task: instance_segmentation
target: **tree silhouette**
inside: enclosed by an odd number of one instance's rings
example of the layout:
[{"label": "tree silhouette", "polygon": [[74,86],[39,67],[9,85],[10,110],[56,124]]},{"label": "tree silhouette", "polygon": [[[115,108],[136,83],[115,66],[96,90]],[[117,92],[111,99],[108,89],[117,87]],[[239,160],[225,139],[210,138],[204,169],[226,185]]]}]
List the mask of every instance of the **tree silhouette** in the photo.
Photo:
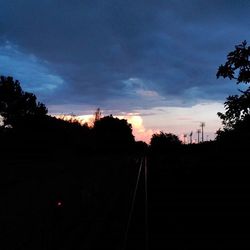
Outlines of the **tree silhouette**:
[{"label": "tree silhouette", "polygon": [[[250,55],[250,46],[247,46],[247,42],[245,41],[240,44],[235,46],[235,50],[231,52],[227,55],[227,62],[223,65],[219,66],[216,76],[219,77],[227,78],[231,80],[236,80],[237,84],[243,83],[248,84],[250,83],[250,63],[249,59]],[[219,111],[218,115],[222,120],[223,125],[225,130],[229,130],[234,128],[235,124],[239,121],[243,120],[250,115],[250,86],[244,91],[240,90],[241,95],[233,95],[228,97],[224,105],[226,111],[224,114]]]},{"label": "tree silhouette", "polygon": [[224,65],[220,65],[217,74],[217,78],[221,77],[226,78],[233,79],[237,80],[237,84],[242,83],[249,83],[250,81],[250,64],[249,60],[250,52],[250,46],[247,46],[247,43],[248,42],[244,41],[240,44],[235,46],[235,50],[231,52],[227,55],[227,60],[225,64]]},{"label": "tree silhouette", "polygon": [[132,133],[132,126],[125,119],[121,119],[115,118],[111,115],[110,116],[106,116],[95,121],[93,128],[94,139],[97,145],[103,149],[127,148],[131,146],[134,142],[134,137]]},{"label": "tree silhouette", "polygon": [[14,80],[11,76],[6,77],[1,75],[0,80],[0,114],[3,118],[4,126],[18,127],[27,117],[34,116],[45,116],[48,111],[44,104],[36,101],[37,98],[34,94],[23,91],[18,80]]},{"label": "tree silhouette", "polygon": [[97,108],[96,112],[94,113],[95,119],[94,117],[94,122],[95,122],[101,119],[101,114],[102,116],[100,109],[101,108]]},{"label": "tree silhouette", "polygon": [[182,143],[181,142],[177,136],[171,133],[165,133],[161,131],[160,133],[156,133],[152,135],[150,143],[151,149],[154,151],[163,151],[167,149],[175,149],[179,147]]}]

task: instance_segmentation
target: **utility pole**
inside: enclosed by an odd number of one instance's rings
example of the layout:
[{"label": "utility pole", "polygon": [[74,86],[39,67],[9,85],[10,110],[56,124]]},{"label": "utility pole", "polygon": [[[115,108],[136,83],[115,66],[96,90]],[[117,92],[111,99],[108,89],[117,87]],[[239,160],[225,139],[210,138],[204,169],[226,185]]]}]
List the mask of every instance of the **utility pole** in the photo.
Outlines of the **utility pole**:
[{"label": "utility pole", "polygon": [[186,142],[187,134],[184,134],[184,144],[186,144]]},{"label": "utility pole", "polygon": [[198,144],[200,141],[200,136],[201,130],[199,129],[197,130],[198,138]]},{"label": "utility pole", "polygon": [[192,144],[192,137],[193,133],[192,130],[189,136],[190,136],[190,144]]},{"label": "utility pole", "polygon": [[202,143],[204,140],[204,131],[205,123],[203,122],[202,121],[200,125],[201,127],[202,139]]}]

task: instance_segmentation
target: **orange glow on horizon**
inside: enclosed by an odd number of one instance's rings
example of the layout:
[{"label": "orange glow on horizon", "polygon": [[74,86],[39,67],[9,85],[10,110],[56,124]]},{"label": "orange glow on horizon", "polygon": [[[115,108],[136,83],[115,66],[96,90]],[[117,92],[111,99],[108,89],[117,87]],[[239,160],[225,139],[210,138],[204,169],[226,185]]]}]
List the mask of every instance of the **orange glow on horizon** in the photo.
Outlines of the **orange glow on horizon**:
[{"label": "orange glow on horizon", "polygon": [[[128,115],[115,116],[113,117],[120,119],[125,119],[129,122],[128,123],[132,125],[133,133],[134,136],[136,141],[144,141],[149,144],[152,134],[158,132],[151,129],[147,129],[144,127],[143,120],[141,116],[137,114],[126,114]],[[90,126],[92,126],[94,121],[94,116],[92,115],[81,115],[77,116],[73,115],[55,115],[56,118],[62,119],[68,121],[72,120],[76,120],[82,125],[86,123]]]},{"label": "orange glow on horizon", "polygon": [[122,119],[126,119],[132,126],[133,130],[133,134],[135,137],[136,141],[143,141],[147,143],[150,143],[150,140],[153,134],[160,131],[156,130],[148,129],[146,129],[143,123],[143,119],[140,115],[136,114],[137,115],[129,114],[128,115],[122,116],[117,116],[117,118]]},{"label": "orange glow on horizon", "polygon": [[[120,119],[125,119],[132,125],[133,133],[136,141],[144,141],[149,144],[153,134],[162,131],[165,133],[172,133],[178,136],[183,143],[185,134],[185,142],[190,143],[191,138],[193,143],[197,143],[198,139],[197,130],[200,126],[201,122],[205,122],[206,126],[204,130],[204,140],[214,140],[216,135],[215,132],[221,127],[221,123],[219,119],[216,115],[218,111],[223,112],[224,108],[223,104],[217,103],[203,103],[205,104],[200,104],[190,107],[161,107],[148,110],[137,110],[133,113],[126,113],[119,115],[113,115]],[[81,115],[77,116],[71,115],[56,115],[57,118],[61,118],[67,120],[77,120],[82,124],[86,123],[90,126],[93,126],[94,119],[94,115]],[[190,133],[192,133],[192,138],[190,137]]]}]

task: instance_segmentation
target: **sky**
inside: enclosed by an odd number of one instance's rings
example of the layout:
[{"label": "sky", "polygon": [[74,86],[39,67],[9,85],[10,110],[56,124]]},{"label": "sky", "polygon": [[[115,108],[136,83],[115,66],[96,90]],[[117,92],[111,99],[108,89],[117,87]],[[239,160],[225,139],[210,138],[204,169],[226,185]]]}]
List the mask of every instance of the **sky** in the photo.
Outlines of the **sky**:
[{"label": "sky", "polygon": [[128,119],[133,126],[136,139],[149,142],[152,133],[161,131],[174,133],[182,138],[184,134],[197,131],[202,121],[206,123],[204,130],[207,139],[214,139],[215,133],[222,125],[216,113],[223,110],[223,103],[228,95],[237,93],[238,85],[225,79],[216,79],[217,68],[226,61],[226,55],[238,44],[244,40],[250,41],[250,17],[250,0],[215,0],[114,0],[24,0],[0,0],[1,7],[0,24],[0,75],[10,75],[19,80],[24,90],[35,93],[39,100],[47,106],[50,114],[74,114],[82,117],[92,115],[99,106],[104,116],[110,114]]}]

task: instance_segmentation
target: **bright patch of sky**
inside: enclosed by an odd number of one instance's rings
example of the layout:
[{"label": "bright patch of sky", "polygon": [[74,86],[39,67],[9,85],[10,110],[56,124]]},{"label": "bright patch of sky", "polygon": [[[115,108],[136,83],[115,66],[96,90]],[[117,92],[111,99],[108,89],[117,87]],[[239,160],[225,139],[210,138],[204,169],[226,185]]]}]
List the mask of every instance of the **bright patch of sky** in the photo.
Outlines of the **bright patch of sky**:
[{"label": "bright patch of sky", "polygon": [[[214,140],[216,131],[221,127],[221,122],[217,115],[217,112],[223,112],[224,109],[221,103],[212,102],[210,103],[204,103],[195,105],[191,107],[157,107],[152,109],[140,110],[136,110],[132,113],[117,113],[113,116],[121,119],[125,119],[133,126],[133,133],[137,141],[141,140],[149,143],[152,136],[152,134],[161,132],[170,133],[176,134],[184,142],[184,134],[188,135],[193,131],[193,142],[197,141],[196,134],[197,130],[200,129],[201,122],[205,122],[204,135],[205,140]],[[81,124],[87,123],[91,126],[93,124],[94,116],[90,114],[80,115],[67,114],[69,115],[56,114],[57,117],[66,119],[77,119]],[[102,116],[110,115],[109,110],[104,110]],[[79,111],[82,108],[78,107]]]},{"label": "bright patch of sky", "polygon": [[194,135],[200,127],[201,122],[205,122],[205,128],[204,128],[206,139],[211,140],[215,139],[215,134],[218,129],[222,127],[221,122],[217,115],[217,112],[223,112],[224,110],[223,104],[215,102],[208,103],[204,103],[195,105],[191,107],[157,107],[150,110],[138,110],[142,118],[145,129],[146,130],[152,129],[154,131],[162,131],[168,133],[173,133],[179,136],[183,140],[183,134],[190,134],[192,131]]},{"label": "bright patch of sky", "polygon": [[0,46],[0,59],[1,71],[0,73],[6,76],[14,76],[15,79],[20,81],[23,88],[26,91],[34,93],[42,99],[57,91],[64,84],[64,80],[58,75],[52,72],[51,65],[47,62],[41,60],[33,54],[28,54],[27,52],[23,51],[16,45],[8,41],[4,41],[6,42]]}]

